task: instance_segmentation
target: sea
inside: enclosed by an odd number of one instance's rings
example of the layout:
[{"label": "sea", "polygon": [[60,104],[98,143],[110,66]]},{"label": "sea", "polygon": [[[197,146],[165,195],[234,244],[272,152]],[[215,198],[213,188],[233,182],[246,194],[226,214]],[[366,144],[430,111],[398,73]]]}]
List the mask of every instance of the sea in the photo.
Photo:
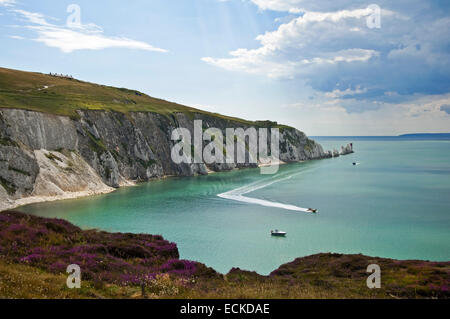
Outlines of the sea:
[{"label": "sea", "polygon": [[[80,199],[35,204],[19,208],[20,211],[45,217],[65,219],[85,229],[96,229],[114,232],[161,234],[166,239],[177,243],[181,258],[201,262],[224,274],[235,267],[267,275],[281,265],[300,257],[327,252],[365,255],[398,259],[413,259],[437,261],[450,261],[450,139],[436,138],[408,136],[403,138],[393,137],[314,137],[327,150],[353,142],[355,153],[337,158],[282,165],[276,175],[262,175],[259,169],[246,169],[193,177],[175,177],[122,188],[112,193]],[[270,236],[272,229],[287,232],[286,238]],[[316,214],[307,211],[308,207],[318,209]]]}]

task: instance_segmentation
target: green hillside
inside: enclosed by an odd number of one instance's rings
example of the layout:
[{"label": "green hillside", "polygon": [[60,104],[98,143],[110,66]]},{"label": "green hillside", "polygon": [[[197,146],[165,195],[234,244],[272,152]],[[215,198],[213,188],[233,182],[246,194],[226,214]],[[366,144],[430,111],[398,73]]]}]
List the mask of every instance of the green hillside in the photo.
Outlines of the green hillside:
[{"label": "green hillside", "polygon": [[69,78],[39,73],[21,71],[4,68],[0,68],[0,108],[16,108],[42,112],[73,117],[77,117],[76,110],[82,109],[97,110],[110,110],[124,113],[141,111],[146,112],[153,112],[165,115],[178,112],[187,113],[200,113],[249,124],[258,124],[249,121],[208,112],[182,105],[151,97],[143,93],[133,90],[100,85]]}]

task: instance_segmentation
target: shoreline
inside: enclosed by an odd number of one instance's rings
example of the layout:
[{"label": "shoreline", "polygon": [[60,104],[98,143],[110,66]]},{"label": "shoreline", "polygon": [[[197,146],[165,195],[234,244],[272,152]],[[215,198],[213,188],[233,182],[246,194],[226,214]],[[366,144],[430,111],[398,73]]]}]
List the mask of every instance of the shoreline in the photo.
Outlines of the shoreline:
[{"label": "shoreline", "polygon": [[[62,195],[46,196],[35,196],[25,197],[15,200],[9,205],[0,207],[0,212],[16,209],[28,205],[49,202],[63,201],[65,200],[85,198],[100,195],[108,194],[118,190],[109,186],[108,189],[104,189],[96,191],[89,190],[85,191],[71,192],[66,192]],[[126,186],[132,186],[131,184]]]},{"label": "shoreline", "polygon": [[[12,200],[7,200],[8,204],[4,205],[0,204],[0,212],[17,209],[21,207],[33,204],[78,199],[90,197],[112,193],[124,187],[133,187],[141,184],[148,183],[159,180],[162,180],[175,177],[190,177],[201,176],[199,175],[187,176],[165,175],[158,178],[154,178],[147,181],[140,182],[132,181],[125,181],[121,183],[119,188],[115,188],[105,185],[101,189],[95,190],[88,190],[72,192],[64,192],[64,194],[43,196],[30,196]],[[272,164],[263,164],[258,164],[258,168],[270,166]],[[208,175],[219,173],[208,169]],[[287,165],[288,163],[281,161],[280,160],[279,165]],[[245,167],[241,168],[235,168],[234,170],[248,169]],[[297,163],[302,163],[306,161],[294,162]],[[228,172],[227,170],[222,172]]]}]

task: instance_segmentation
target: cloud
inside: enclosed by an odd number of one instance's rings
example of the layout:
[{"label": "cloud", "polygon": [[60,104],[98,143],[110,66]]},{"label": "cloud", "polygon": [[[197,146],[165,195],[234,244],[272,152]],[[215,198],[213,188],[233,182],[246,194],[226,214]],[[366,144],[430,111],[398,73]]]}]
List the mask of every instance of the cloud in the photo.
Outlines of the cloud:
[{"label": "cloud", "polygon": [[372,11],[368,9],[359,9],[351,11],[347,10],[326,13],[316,12],[309,12],[286,23],[279,26],[277,30],[260,35],[255,39],[262,44],[258,49],[240,49],[230,52],[231,58],[218,58],[206,57],[201,60],[228,70],[242,71],[255,74],[262,74],[272,77],[292,77],[296,75],[308,73],[313,65],[321,65],[358,62],[366,62],[379,54],[376,50],[360,48],[354,48],[343,45],[336,45],[323,48],[324,40],[330,35],[341,33],[341,38],[346,37],[342,35],[347,34],[350,26],[360,25],[360,19],[369,15]]},{"label": "cloud", "polygon": [[398,10],[408,12],[418,12],[435,7],[441,9],[443,15],[445,15],[445,9],[450,8],[450,3],[447,1],[435,1],[413,0],[404,1],[378,0],[373,2],[364,0],[282,0],[249,0],[262,10],[267,10],[283,12],[298,13],[309,11],[337,11],[347,9],[353,9],[363,7],[367,7],[369,4],[374,3],[383,8],[391,7],[394,11]]},{"label": "cloud", "polygon": [[28,21],[34,24],[36,24],[44,26],[50,26],[50,24],[45,20],[45,16],[43,14],[25,11],[26,10],[15,9],[11,11],[19,14],[25,18]]},{"label": "cloud", "polygon": [[24,27],[35,32],[38,36],[33,40],[43,43],[48,46],[60,49],[63,53],[68,53],[80,50],[98,50],[110,48],[119,48],[136,49],[157,52],[167,52],[167,50],[155,47],[145,42],[138,41],[123,37],[113,37],[104,35],[102,29],[98,26],[94,24],[84,24],[74,27],[61,26],[49,23],[43,14],[16,9],[10,11],[17,14],[31,24]]},{"label": "cloud", "polygon": [[448,114],[450,114],[450,104],[445,104],[447,105],[441,105],[440,107],[440,111],[442,111]]},{"label": "cloud", "polygon": [[300,5],[302,1],[300,0],[252,0],[250,1],[257,5],[260,9],[265,10],[280,11],[284,11],[293,13],[297,13],[301,10]]},{"label": "cloud", "polygon": [[24,37],[15,35],[10,35],[9,38],[14,39],[21,40],[26,39]]},{"label": "cloud", "polygon": [[59,48],[62,52],[69,53],[78,50],[99,50],[109,48],[119,48],[136,49],[159,52],[167,52],[166,50],[154,47],[146,43],[125,38],[113,37],[107,37],[100,33],[84,30],[76,30],[65,28],[49,26],[31,26],[30,29],[35,30],[38,34],[36,41],[41,42],[50,47]]},{"label": "cloud", "polygon": [[450,94],[415,96],[408,102],[397,103],[379,102],[365,107],[371,109],[364,112],[358,111],[349,111],[352,107],[358,110],[359,101],[349,99],[345,100],[339,99],[327,99],[322,95],[318,94],[314,100],[299,101],[295,103],[284,105],[282,114],[288,114],[284,122],[301,128],[310,134],[317,135],[394,135],[418,132],[448,132],[450,116],[442,116],[441,105],[446,104],[450,105]]},{"label": "cloud", "polygon": [[363,89],[362,89],[359,87],[358,87],[354,90],[353,90],[349,88],[342,90],[337,89],[331,92],[327,92],[325,95],[330,98],[336,98],[349,96],[353,96],[358,94],[362,94],[367,92],[367,88]]},{"label": "cloud", "polygon": [[297,61],[283,61],[277,60],[276,52],[273,48],[264,47],[254,50],[240,49],[229,53],[234,57],[230,58],[217,59],[209,57],[202,58],[203,61],[216,66],[232,71],[241,71],[254,74],[260,74],[265,75],[271,78],[291,78],[296,75],[308,72],[308,67],[315,65],[334,65],[340,63],[364,62],[373,57],[378,55],[377,51],[360,49],[351,49],[325,53],[315,57],[308,58],[302,57]]},{"label": "cloud", "polygon": [[[311,11],[327,11],[325,10],[333,11],[364,6],[366,6],[370,3],[365,0],[319,0],[321,1],[313,0],[249,0],[257,6],[262,10],[267,10],[283,12],[288,12],[293,14],[297,14],[302,12]],[[380,5],[380,0],[376,1]]]},{"label": "cloud", "polygon": [[15,4],[15,0],[0,0],[0,6],[11,6]]},{"label": "cloud", "polygon": [[240,48],[230,52],[228,57],[203,57],[203,61],[209,64],[229,71],[242,72],[278,79],[289,79],[303,86],[307,86],[329,99],[339,98],[343,107],[350,112],[361,112],[379,107],[380,103],[401,103],[409,101],[418,95],[438,95],[450,92],[450,39],[446,31],[450,29],[449,4],[430,1],[410,0],[407,5],[404,1],[379,1],[381,6],[381,28],[368,28],[367,20],[374,12],[363,1],[325,0],[320,2],[321,9],[330,11],[308,11],[318,9],[319,2],[310,0],[251,0],[261,9],[298,13],[287,22],[280,24],[276,29],[256,36],[259,46],[255,48]]}]

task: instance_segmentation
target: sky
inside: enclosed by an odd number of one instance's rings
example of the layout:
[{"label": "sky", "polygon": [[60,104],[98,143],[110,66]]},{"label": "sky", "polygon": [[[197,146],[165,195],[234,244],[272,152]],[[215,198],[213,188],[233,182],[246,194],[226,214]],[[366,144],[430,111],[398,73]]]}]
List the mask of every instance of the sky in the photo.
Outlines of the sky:
[{"label": "sky", "polygon": [[271,120],[296,127],[311,136],[326,135],[395,135],[409,133],[450,132],[450,1],[444,0],[208,0],[100,0],[96,1],[74,0],[0,0],[0,66],[20,70],[69,74],[80,80],[139,90],[152,96],[214,112],[254,120]]}]

